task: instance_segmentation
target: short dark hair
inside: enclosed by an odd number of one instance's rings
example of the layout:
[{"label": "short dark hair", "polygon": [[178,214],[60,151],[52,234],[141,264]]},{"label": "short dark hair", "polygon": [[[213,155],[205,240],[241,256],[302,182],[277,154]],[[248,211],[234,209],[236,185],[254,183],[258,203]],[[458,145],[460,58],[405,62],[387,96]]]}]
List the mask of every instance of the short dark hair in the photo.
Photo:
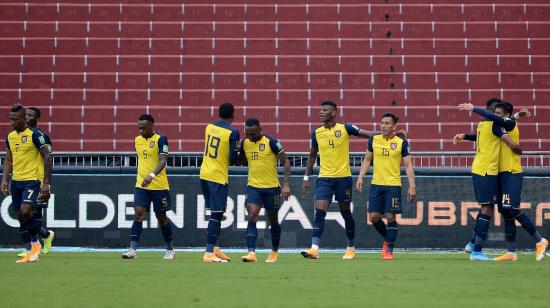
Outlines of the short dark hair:
[{"label": "short dark hair", "polygon": [[506,113],[511,115],[513,112],[513,105],[511,103],[504,101],[502,101],[496,105],[495,108],[499,108],[503,109]]},{"label": "short dark hair", "polygon": [[231,103],[229,103],[225,102],[227,103],[222,103],[219,107],[219,117],[222,119],[230,119],[233,117],[235,108],[234,107]]},{"label": "short dark hair", "polygon": [[393,124],[397,124],[399,119],[398,118],[395,114],[387,112],[382,115],[381,119],[385,117],[389,117],[392,118]]},{"label": "short dark hair", "polygon": [[39,109],[36,107],[29,107],[28,110],[32,110],[36,113],[36,117],[40,118],[41,117],[41,113],[40,109]]},{"label": "short dark hair", "polygon": [[141,121],[145,120],[150,122],[154,124],[155,121],[153,117],[149,114],[144,114],[139,117],[139,121]]},{"label": "short dark hair", "polygon": [[246,127],[260,126],[260,123],[258,119],[256,118],[248,118],[245,122]]},{"label": "short dark hair", "polygon": [[24,109],[23,105],[19,104],[16,104],[11,107],[10,112],[15,112],[13,113],[18,112],[25,111],[25,107]]},{"label": "short dark hair", "polygon": [[500,99],[496,98],[490,98],[486,103],[486,107],[487,109],[491,107],[493,104],[497,104],[503,102]]},{"label": "short dark hair", "polygon": [[324,101],[319,105],[323,106],[328,105],[328,106],[332,106],[335,109],[337,109],[337,107],[336,103],[332,102],[334,101],[330,101],[326,100],[328,101]]}]

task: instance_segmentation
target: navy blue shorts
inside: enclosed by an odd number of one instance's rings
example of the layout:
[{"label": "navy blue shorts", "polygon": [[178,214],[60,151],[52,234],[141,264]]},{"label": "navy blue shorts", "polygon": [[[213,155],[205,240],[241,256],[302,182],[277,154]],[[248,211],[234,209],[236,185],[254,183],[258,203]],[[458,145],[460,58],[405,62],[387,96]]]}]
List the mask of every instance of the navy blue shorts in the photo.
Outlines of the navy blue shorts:
[{"label": "navy blue shorts", "polygon": [[258,188],[250,186],[247,186],[246,195],[246,199],[245,204],[255,204],[263,207],[267,210],[272,211],[278,211],[280,207],[281,201],[281,187],[269,188]]},{"label": "navy blue shorts", "polygon": [[500,192],[499,196],[500,200],[499,205],[499,211],[503,212],[502,209],[520,209],[523,177],[523,173],[502,172],[498,174]]},{"label": "navy blue shorts", "polygon": [[352,177],[343,177],[341,178],[318,178],[316,182],[315,195],[315,201],[322,200],[326,200],[332,202],[334,195],[337,202],[342,203],[352,202],[352,190],[353,182]]},{"label": "navy blue shorts", "polygon": [[146,208],[149,212],[151,202],[153,204],[153,208],[155,213],[160,213],[172,210],[171,203],[171,199],[170,195],[169,190],[149,190],[136,187],[134,191],[134,206]]},{"label": "navy blue shorts", "polygon": [[498,177],[495,175],[489,175],[481,176],[476,174],[472,174],[473,181],[475,194],[477,203],[481,205],[491,205],[497,204],[497,196],[499,196],[499,188]]},{"label": "navy blue shorts", "polygon": [[200,180],[202,192],[205,200],[205,207],[212,212],[225,212],[227,204],[228,190],[228,184],[223,185],[218,183],[206,180]]},{"label": "navy blue shorts", "polygon": [[13,209],[18,212],[19,211],[23,203],[32,205],[34,207],[38,207],[36,200],[40,191],[41,185],[39,181],[11,181],[10,193],[12,197],[12,201]]},{"label": "navy blue shorts", "polygon": [[401,186],[386,186],[371,184],[369,191],[369,201],[368,212],[374,212],[382,214],[389,213],[393,213],[398,214],[402,212],[401,203]]}]

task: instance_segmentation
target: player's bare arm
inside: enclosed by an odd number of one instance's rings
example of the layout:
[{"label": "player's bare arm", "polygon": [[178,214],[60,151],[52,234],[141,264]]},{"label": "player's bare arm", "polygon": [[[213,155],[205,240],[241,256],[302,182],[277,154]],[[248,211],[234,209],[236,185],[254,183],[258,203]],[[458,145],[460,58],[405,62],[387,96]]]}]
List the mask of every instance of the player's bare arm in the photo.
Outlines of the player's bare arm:
[{"label": "player's bare arm", "polygon": [[157,175],[166,167],[168,154],[164,153],[160,153],[159,158],[159,163],[151,173],[155,175],[153,176],[150,173],[142,182],[140,186],[144,188],[148,187],[153,180],[156,175]]},{"label": "player's bare arm", "polygon": [[10,191],[10,184],[8,181],[9,174],[11,173],[13,160],[11,150],[7,148],[3,169],[2,180],[0,185],[1,187],[2,192],[5,196],[9,195]]},{"label": "player's bare arm", "polygon": [[367,150],[366,155],[363,161],[361,166],[360,171],[356,185],[356,189],[361,192],[363,188],[363,179],[367,172],[372,162],[373,157],[373,153]]},{"label": "player's bare arm", "polygon": [[520,155],[522,154],[522,150],[518,144],[513,141],[509,135],[505,134],[501,137],[501,139],[507,146],[511,148],[514,153]]},{"label": "player's bare arm", "polygon": [[302,185],[302,197],[304,197],[306,193],[310,193],[310,187],[309,176],[312,174],[313,170],[313,165],[314,165],[317,158],[318,152],[318,148],[316,147],[311,147],[308,159],[306,164],[305,175]]},{"label": "player's bare arm", "polygon": [[413,167],[411,155],[402,158],[409,185],[409,188],[407,194],[407,200],[410,202],[414,202],[416,199],[416,190],[415,175]]},{"label": "player's bare arm", "polygon": [[281,192],[284,199],[286,202],[289,199],[291,194],[290,185],[289,180],[290,182],[291,168],[290,163],[285,152],[281,151],[278,155],[278,158],[281,165],[283,165],[283,170],[284,176],[282,188]]}]

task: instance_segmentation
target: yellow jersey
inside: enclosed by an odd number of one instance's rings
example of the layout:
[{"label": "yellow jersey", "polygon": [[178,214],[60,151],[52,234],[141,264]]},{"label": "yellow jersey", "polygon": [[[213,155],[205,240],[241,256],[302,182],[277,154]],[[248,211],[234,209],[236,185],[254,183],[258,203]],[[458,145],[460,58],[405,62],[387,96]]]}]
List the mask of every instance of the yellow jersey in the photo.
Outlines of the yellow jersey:
[{"label": "yellow jersey", "polygon": [[[43,161],[39,149],[47,145],[46,138],[40,131],[28,127],[21,132],[11,131],[6,138],[6,144],[12,155],[12,180],[17,181],[39,181],[43,179]],[[42,165],[42,169],[40,172],[39,170]]]},{"label": "yellow jersey", "polygon": [[203,159],[200,170],[200,179],[209,181],[224,185],[228,184],[228,173],[229,165],[233,163],[237,157],[237,142],[240,138],[238,130],[233,127],[228,123],[224,121],[219,121],[208,124],[205,130],[205,143]]},{"label": "yellow jersey", "polygon": [[277,169],[277,162],[279,154],[284,151],[280,141],[270,136],[263,135],[260,140],[254,142],[247,138],[242,142],[241,149],[241,154],[246,156],[248,163],[248,185],[257,188],[272,188],[280,186]]},{"label": "yellow jersey", "polygon": [[[502,141],[500,142],[499,163],[499,172],[523,173],[521,162],[521,158],[519,154],[514,153],[510,147]],[[512,130],[507,132],[509,136],[518,146],[520,142],[518,125],[516,124]]]},{"label": "yellow jersey", "polygon": [[359,135],[359,128],[355,125],[339,123],[336,123],[335,127],[329,128],[322,126],[316,129],[312,133],[311,146],[318,149],[320,157],[320,170],[319,177],[332,178],[348,177],[351,176],[349,157],[349,143],[350,135]]},{"label": "yellow jersey", "polygon": [[488,175],[498,175],[499,166],[500,138],[506,132],[504,128],[490,120],[480,121],[477,127],[476,144],[476,153],[472,167],[472,173],[483,176]]},{"label": "yellow jersey", "polygon": [[386,139],[382,134],[376,135],[369,139],[368,148],[369,152],[373,153],[373,159],[372,163],[373,167],[373,175],[371,183],[376,185],[387,186],[401,186],[401,177],[400,169],[402,158],[410,155],[410,147],[408,141],[395,135],[392,138]]},{"label": "yellow jersey", "polygon": [[153,136],[149,138],[145,138],[140,135],[135,138],[135,148],[138,158],[138,162],[137,175],[135,187],[150,190],[169,190],[169,184],[166,172],[166,168],[163,168],[160,173],[155,176],[149,186],[144,188],[140,186],[144,179],[152,172],[153,172],[160,162],[160,155],[168,155],[168,144],[167,137],[156,132],[155,132]]}]

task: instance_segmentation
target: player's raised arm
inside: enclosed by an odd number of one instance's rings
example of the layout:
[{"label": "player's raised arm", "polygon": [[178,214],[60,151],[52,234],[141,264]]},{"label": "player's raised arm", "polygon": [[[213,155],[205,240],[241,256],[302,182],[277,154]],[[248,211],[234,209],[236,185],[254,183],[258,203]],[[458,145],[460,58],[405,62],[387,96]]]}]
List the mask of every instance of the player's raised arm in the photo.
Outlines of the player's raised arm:
[{"label": "player's raised arm", "polygon": [[372,162],[373,158],[373,154],[370,150],[367,150],[366,154],[361,166],[360,171],[356,185],[356,189],[361,192],[363,188],[363,179],[367,172]]},{"label": "player's raised arm", "polygon": [[11,173],[13,160],[11,150],[7,144],[6,156],[4,162],[3,170],[2,179],[0,186],[1,186],[2,193],[6,196],[10,194],[10,185],[8,181],[9,174]]},{"label": "player's raised arm", "polygon": [[529,110],[524,108],[518,112],[513,115],[513,118],[517,121],[521,119],[521,118],[530,117],[531,117],[531,114]]}]

